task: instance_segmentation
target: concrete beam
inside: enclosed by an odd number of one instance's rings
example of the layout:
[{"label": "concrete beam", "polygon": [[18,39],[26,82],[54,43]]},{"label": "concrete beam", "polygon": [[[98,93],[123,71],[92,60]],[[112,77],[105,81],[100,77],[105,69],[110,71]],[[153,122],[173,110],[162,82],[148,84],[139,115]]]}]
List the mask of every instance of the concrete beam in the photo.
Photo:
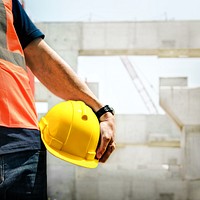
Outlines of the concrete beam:
[{"label": "concrete beam", "polygon": [[156,55],[160,57],[200,57],[200,43],[198,34],[200,31],[200,21],[146,21],[140,22],[134,21],[132,22],[71,22],[48,23],[50,22],[36,24],[46,35],[46,41],[65,59],[69,60],[73,66],[77,62],[71,62],[71,58],[72,54],[77,55],[131,55]]},{"label": "concrete beam", "polygon": [[170,86],[161,86],[160,89],[160,104],[165,111],[169,114],[180,127],[182,127],[186,125],[196,125],[200,124],[200,87],[194,88],[189,88],[180,86],[174,86],[176,87]]}]

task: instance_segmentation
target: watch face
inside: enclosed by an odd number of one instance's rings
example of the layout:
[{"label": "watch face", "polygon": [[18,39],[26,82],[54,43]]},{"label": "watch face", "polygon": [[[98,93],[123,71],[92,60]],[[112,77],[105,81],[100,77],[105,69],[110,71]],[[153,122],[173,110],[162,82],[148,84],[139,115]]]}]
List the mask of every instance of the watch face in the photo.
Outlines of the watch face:
[{"label": "watch face", "polygon": [[114,116],[114,109],[111,107],[107,105],[103,107],[98,111],[97,110],[96,115],[98,119],[104,114],[107,112],[109,112],[113,114]]},{"label": "watch face", "polygon": [[106,112],[109,112],[111,110],[109,106],[106,106],[105,109]]},{"label": "watch face", "polygon": [[114,109],[111,107],[107,105],[105,108],[106,113],[107,112],[111,112],[114,116]]}]

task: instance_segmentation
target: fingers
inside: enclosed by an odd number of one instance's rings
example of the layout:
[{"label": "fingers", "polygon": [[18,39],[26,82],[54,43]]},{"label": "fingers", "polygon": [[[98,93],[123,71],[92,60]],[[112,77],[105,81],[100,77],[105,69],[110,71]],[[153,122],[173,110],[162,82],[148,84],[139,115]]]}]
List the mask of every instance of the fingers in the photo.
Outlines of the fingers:
[{"label": "fingers", "polygon": [[99,161],[100,162],[106,162],[106,161],[114,150],[115,150],[116,146],[115,141],[115,123],[113,114],[107,113],[101,118],[100,127],[101,131],[99,145],[96,151],[96,157]]},{"label": "fingers", "polygon": [[98,160],[99,158],[99,161],[103,163],[106,162],[106,161],[114,150],[116,149],[116,144],[113,140],[113,138],[108,136],[102,135],[101,134],[101,139],[99,149],[98,147],[96,156]]},{"label": "fingers", "polygon": [[116,146],[115,142],[111,142],[113,143],[109,143],[105,151],[104,152],[104,153],[99,160],[100,162],[105,163],[111,154],[116,148]]}]

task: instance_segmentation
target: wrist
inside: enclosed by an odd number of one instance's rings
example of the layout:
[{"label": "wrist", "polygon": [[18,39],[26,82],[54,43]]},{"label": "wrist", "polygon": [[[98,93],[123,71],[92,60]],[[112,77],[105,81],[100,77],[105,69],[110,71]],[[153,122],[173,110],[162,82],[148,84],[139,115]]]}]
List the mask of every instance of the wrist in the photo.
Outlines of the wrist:
[{"label": "wrist", "polygon": [[98,119],[100,123],[101,122],[110,120],[114,120],[114,115],[112,113],[108,112],[104,114]]}]

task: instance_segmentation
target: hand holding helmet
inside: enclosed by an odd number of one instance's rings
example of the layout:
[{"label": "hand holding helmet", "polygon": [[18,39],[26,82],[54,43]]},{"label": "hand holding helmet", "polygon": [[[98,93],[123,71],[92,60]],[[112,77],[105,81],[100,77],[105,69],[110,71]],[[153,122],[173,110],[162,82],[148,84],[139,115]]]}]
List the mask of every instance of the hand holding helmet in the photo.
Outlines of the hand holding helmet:
[{"label": "hand holding helmet", "polygon": [[101,132],[100,137],[100,143],[97,149],[97,154],[96,156],[99,161],[104,163],[109,158],[110,154],[114,151],[116,147],[115,140],[115,134],[114,136],[115,130],[114,121],[114,117],[112,112],[107,112],[101,116],[99,120],[100,122],[100,128]]}]

